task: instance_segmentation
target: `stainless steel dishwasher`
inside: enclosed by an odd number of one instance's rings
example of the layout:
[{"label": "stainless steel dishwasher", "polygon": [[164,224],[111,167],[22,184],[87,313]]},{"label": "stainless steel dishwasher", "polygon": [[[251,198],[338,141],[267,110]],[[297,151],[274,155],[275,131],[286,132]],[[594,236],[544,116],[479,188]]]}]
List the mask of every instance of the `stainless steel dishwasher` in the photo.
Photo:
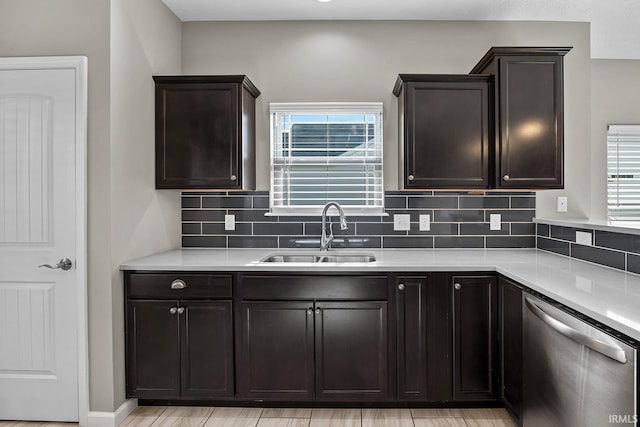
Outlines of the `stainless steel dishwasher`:
[{"label": "stainless steel dishwasher", "polygon": [[632,347],[599,329],[536,297],[523,292],[524,325],[523,354],[524,403],[523,422],[524,427],[599,427],[611,425],[637,425],[638,387],[638,374],[636,364],[636,350]]}]

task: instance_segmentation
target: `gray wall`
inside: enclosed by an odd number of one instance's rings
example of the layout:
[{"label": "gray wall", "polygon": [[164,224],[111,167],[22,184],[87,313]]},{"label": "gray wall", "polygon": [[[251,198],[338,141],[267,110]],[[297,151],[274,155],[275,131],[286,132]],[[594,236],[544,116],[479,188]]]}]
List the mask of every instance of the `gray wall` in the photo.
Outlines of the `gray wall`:
[{"label": "gray wall", "polygon": [[[96,392],[91,395],[91,409],[106,410],[114,407],[113,371],[111,341],[111,315],[109,307],[104,308],[103,295],[110,287],[110,249],[109,240],[110,202],[109,198],[110,138],[109,98],[110,92],[109,69],[109,0],[63,0],[52,2],[44,0],[1,0],[0,27],[0,56],[86,55],[89,59],[88,148],[88,254],[88,280],[90,344],[90,388]],[[96,401],[95,394],[100,395]]]},{"label": "gray wall", "polygon": [[[615,122],[638,122],[638,81],[640,61],[589,61],[589,25],[584,23],[467,22],[342,22],[192,23],[181,25],[159,0],[0,0],[0,56],[81,55],[89,56],[89,145],[88,149],[89,219],[89,301],[91,410],[112,412],[124,399],[122,284],[117,265],[123,260],[179,246],[179,201],[176,192],[153,190],[153,87],[149,76],[154,74],[235,73],[248,74],[264,93],[258,100],[258,189],[268,189],[268,102],[289,101],[384,101],[385,111],[385,159],[386,189],[397,189],[397,103],[390,91],[398,73],[466,73],[491,45],[569,45],[575,48],[566,58],[565,88],[566,126],[566,190],[538,192],[538,215],[554,216],[555,194],[569,195],[570,216],[587,216],[601,207],[604,197],[600,177],[604,156],[603,126]],[[612,101],[611,92],[623,95],[624,103]]]},{"label": "gray wall", "polygon": [[[158,74],[181,74],[181,22],[158,0],[111,0],[111,22],[110,159],[110,205],[111,217],[110,240],[110,287],[101,288],[102,302],[100,318],[112,319],[111,328],[112,351],[108,363],[113,370],[114,404],[115,409],[125,400],[124,353],[124,302],[122,276],[118,266],[124,261],[180,246],[180,195],[178,191],[155,191],[155,143],[154,110],[155,88],[152,76]],[[111,396],[102,394],[102,381],[94,381],[91,386],[93,409],[102,405]],[[101,374],[97,371],[91,370],[94,377]],[[91,355],[98,358],[98,350]],[[99,314],[92,312],[92,318]],[[103,304],[110,299],[111,304]]]},{"label": "gray wall", "polygon": [[562,191],[540,191],[537,197],[537,216],[555,217],[555,197],[560,194],[569,196],[569,217],[584,216],[590,211],[589,170],[584,165],[590,163],[589,108],[590,81],[589,27],[588,23],[395,21],[351,22],[314,21],[310,22],[199,22],[183,24],[183,73],[188,74],[247,74],[262,92],[257,101],[257,181],[259,190],[269,189],[269,144],[268,107],[270,102],[303,101],[384,101],[384,127],[385,189],[398,190],[398,142],[397,101],[391,92],[398,73],[467,73],[491,46],[511,45],[574,46],[565,59],[566,188]]},{"label": "gray wall", "polygon": [[154,188],[153,167],[153,83],[150,76],[156,73],[180,73],[181,24],[160,0],[56,0],[0,0],[0,56],[86,55],[89,59],[88,163],[88,260],[90,407],[92,411],[114,411],[124,400],[124,351],[122,285],[118,265],[125,259],[179,246],[179,196],[177,192],[156,192]]},{"label": "gray wall", "polygon": [[606,180],[607,158],[606,132],[608,124],[640,124],[640,60],[591,60],[592,91],[591,102],[592,119],[591,123],[592,153],[591,171],[592,205],[590,219],[599,220],[606,220],[606,199],[607,185]]}]

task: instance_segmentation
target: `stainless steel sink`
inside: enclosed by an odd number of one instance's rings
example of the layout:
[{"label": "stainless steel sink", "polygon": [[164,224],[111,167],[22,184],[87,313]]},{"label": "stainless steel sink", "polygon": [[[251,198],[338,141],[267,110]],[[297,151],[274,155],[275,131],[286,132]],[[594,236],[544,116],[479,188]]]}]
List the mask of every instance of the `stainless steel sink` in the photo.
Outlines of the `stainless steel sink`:
[{"label": "stainless steel sink", "polygon": [[333,255],[323,256],[319,262],[328,263],[368,263],[376,261],[375,256],[371,254],[341,254],[339,255]]},{"label": "stainless steel sink", "polygon": [[280,263],[312,263],[319,262],[321,258],[319,255],[295,254],[273,254],[268,256],[261,260],[261,262]]},{"label": "stainless steel sink", "polygon": [[373,254],[342,253],[322,254],[302,254],[274,253],[276,254],[271,254],[261,260],[260,262],[271,263],[369,263],[377,261]]}]

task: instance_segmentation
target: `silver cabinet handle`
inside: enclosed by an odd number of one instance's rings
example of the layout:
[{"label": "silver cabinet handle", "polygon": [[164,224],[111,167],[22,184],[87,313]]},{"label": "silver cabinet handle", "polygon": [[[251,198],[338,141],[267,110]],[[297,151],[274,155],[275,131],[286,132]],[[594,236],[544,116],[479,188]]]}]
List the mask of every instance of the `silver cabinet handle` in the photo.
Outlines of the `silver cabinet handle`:
[{"label": "silver cabinet handle", "polygon": [[66,271],[72,268],[72,261],[68,258],[62,258],[56,265],[44,264],[38,266],[39,268],[43,267],[51,269],[60,269]]},{"label": "silver cabinet handle", "polygon": [[398,289],[401,291],[405,289],[405,285],[402,283],[401,283],[398,285]]},{"label": "silver cabinet handle", "polygon": [[186,282],[181,279],[175,279],[171,284],[171,289],[183,289],[187,287]]},{"label": "silver cabinet handle", "polygon": [[184,313],[185,312],[185,308],[184,307],[180,307],[178,308],[177,309],[177,314],[179,314],[179,315]]},{"label": "silver cabinet handle", "polygon": [[178,312],[178,308],[176,307],[171,307],[169,311],[172,315],[176,314]]},{"label": "silver cabinet handle", "polygon": [[237,176],[234,174],[235,175],[231,175],[230,179],[233,181],[236,181],[237,180]]},{"label": "silver cabinet handle", "polygon": [[505,181],[509,181],[510,179],[509,175],[505,174],[503,177],[504,182]]},{"label": "silver cabinet handle", "polygon": [[617,361],[624,364],[627,362],[626,354],[623,349],[614,344],[610,344],[584,334],[578,331],[553,317],[536,304],[529,298],[525,298],[525,303],[529,310],[554,330],[578,343]]},{"label": "silver cabinet handle", "polygon": [[320,308],[316,308],[315,314],[318,315],[321,313],[321,309]]},{"label": "silver cabinet handle", "polygon": [[460,290],[461,288],[461,284],[459,283],[455,283],[454,285],[454,289],[456,290]]},{"label": "silver cabinet handle", "polygon": [[409,182],[410,181],[414,180],[414,175],[409,175],[408,178]]},{"label": "silver cabinet handle", "polygon": [[309,316],[313,315],[314,311],[313,308],[308,308],[307,313]]}]

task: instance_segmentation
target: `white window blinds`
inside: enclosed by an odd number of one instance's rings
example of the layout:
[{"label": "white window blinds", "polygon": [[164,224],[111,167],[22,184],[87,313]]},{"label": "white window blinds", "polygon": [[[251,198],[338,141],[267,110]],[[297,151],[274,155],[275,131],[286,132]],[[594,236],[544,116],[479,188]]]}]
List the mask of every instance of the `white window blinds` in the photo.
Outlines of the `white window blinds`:
[{"label": "white window blinds", "polygon": [[607,134],[608,156],[608,221],[640,221],[640,125],[609,125]]},{"label": "white window blinds", "polygon": [[329,201],[335,201],[341,204],[348,214],[383,214],[383,204],[382,115],[382,103],[347,103],[337,104],[315,103],[306,104],[272,103],[270,107],[271,113],[271,211],[277,214],[288,213],[319,214],[322,207]]}]

